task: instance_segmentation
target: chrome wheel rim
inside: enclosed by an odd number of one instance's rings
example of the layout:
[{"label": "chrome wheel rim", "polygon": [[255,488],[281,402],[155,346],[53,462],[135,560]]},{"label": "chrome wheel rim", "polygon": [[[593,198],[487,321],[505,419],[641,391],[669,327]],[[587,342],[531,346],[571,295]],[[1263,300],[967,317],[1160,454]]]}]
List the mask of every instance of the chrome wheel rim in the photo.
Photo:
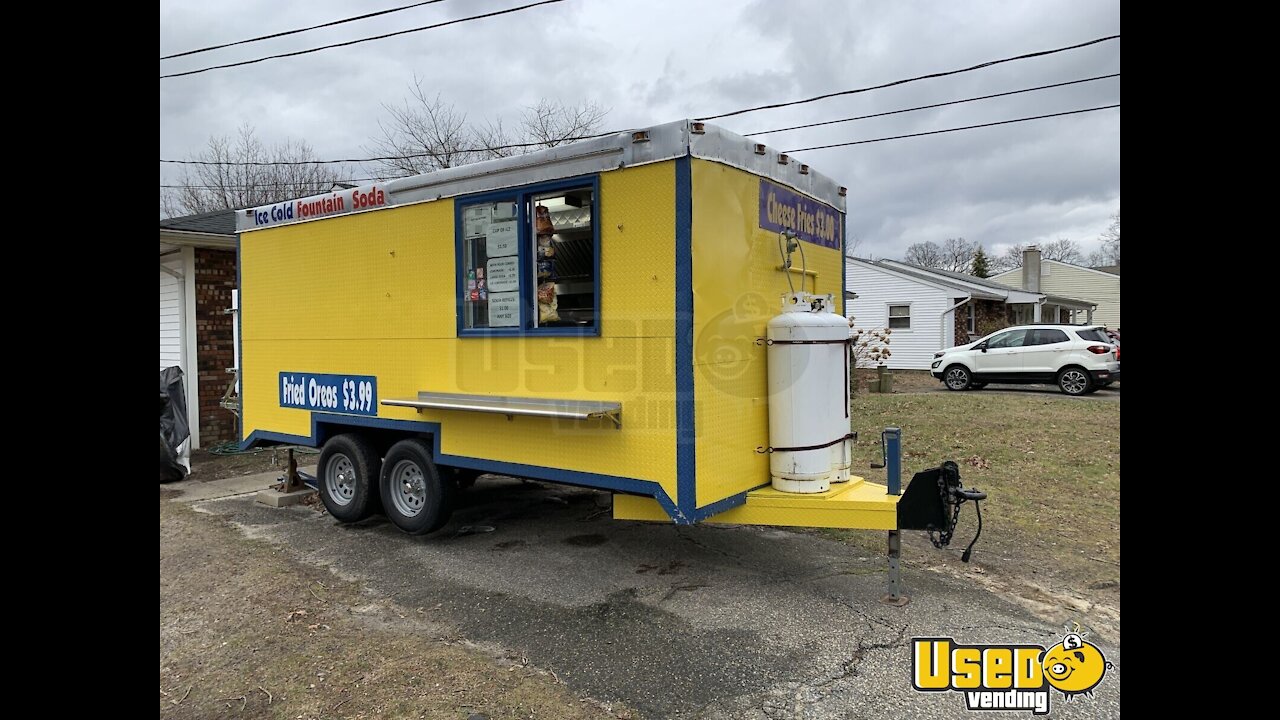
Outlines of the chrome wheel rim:
[{"label": "chrome wheel rim", "polygon": [[340,506],[346,506],[353,501],[358,479],[354,465],[348,457],[342,454],[334,454],[325,468],[325,482],[327,492],[333,502]]},{"label": "chrome wheel rim", "polygon": [[403,460],[396,464],[392,472],[392,501],[396,511],[405,517],[415,517],[422,511],[426,501],[426,488],[425,475],[417,463],[409,460]]},{"label": "chrome wheel rim", "polygon": [[1088,380],[1084,373],[1078,370],[1069,370],[1062,375],[1061,384],[1062,389],[1069,394],[1079,394],[1083,393],[1087,386]]},{"label": "chrome wheel rim", "polygon": [[946,383],[950,389],[963,389],[968,383],[967,375],[964,370],[958,368],[954,368],[946,372]]}]

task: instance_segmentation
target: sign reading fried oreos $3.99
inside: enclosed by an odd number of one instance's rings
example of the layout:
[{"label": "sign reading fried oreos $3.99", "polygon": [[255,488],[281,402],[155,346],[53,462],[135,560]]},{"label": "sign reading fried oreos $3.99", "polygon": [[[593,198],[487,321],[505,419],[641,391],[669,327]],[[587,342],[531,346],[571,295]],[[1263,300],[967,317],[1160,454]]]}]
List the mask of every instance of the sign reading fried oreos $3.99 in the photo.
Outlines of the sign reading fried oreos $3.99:
[{"label": "sign reading fried oreos $3.99", "polygon": [[761,180],[759,202],[759,227],[775,232],[793,231],[799,239],[828,248],[839,248],[841,244],[842,225],[839,212],[829,206],[781,186]]},{"label": "sign reading fried oreos $3.99", "polygon": [[279,377],[280,406],[315,411],[373,416],[377,416],[377,402],[376,377],[372,376],[320,374],[290,372],[280,372]]}]

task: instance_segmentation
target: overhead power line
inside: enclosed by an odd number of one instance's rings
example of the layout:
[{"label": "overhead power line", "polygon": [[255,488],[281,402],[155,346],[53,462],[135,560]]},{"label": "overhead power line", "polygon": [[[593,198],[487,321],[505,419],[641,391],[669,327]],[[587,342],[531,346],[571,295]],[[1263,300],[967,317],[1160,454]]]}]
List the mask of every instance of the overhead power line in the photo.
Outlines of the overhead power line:
[{"label": "overhead power line", "polygon": [[988,99],[1095,81],[1104,79],[1120,77],[1120,73],[1087,78],[1012,91],[980,96],[877,113],[787,127],[745,134],[747,137],[823,126],[879,117],[978,101]]},{"label": "overhead power line", "polygon": [[[812,147],[801,147],[795,150],[785,150],[785,152],[802,152],[806,150],[825,150],[829,147],[843,147],[851,145],[866,145],[870,142],[883,142],[889,140],[902,140],[909,137],[922,137],[926,135],[942,135],[949,132],[958,132],[964,129],[985,128],[1048,118],[1052,118],[1114,108],[1119,108],[1120,103],[1113,105],[1103,105],[1096,108],[1086,108],[1082,110],[1069,110],[1064,113],[1052,113],[1045,115],[1034,115],[1028,118],[1019,118],[992,123],[986,123],[956,128],[939,129],[935,131],[910,133],[910,135],[897,135],[890,137],[878,137],[871,140],[857,140],[850,142],[838,142],[831,145],[816,145]],[[181,163],[191,165],[298,165],[310,163],[360,163],[367,160],[376,160],[380,158],[367,158],[363,160],[296,160],[279,163],[219,163],[205,160],[159,160],[163,163]],[[357,182],[378,181],[382,178],[354,178],[344,182]],[[161,187],[205,187],[218,191],[218,186],[175,186],[175,184],[161,184]],[[397,178],[384,178],[388,180]]]},{"label": "overhead power line", "polygon": [[740,115],[745,113],[809,103],[834,97],[857,94],[927,79],[949,76],[973,71],[1005,63],[1050,55],[1109,41],[1119,39],[1120,35],[1116,34],[1073,45],[1055,49],[1035,52],[986,62],[960,69],[938,72],[894,81],[878,85],[830,93],[799,100],[757,106],[699,118],[696,120],[705,121]]},{"label": "overhead power line", "polygon": [[546,141],[540,141],[474,148],[464,148],[433,152],[409,153],[387,156],[325,160],[274,161],[216,161],[159,159],[161,163],[188,165],[266,166],[328,164],[356,163],[397,160],[448,155],[456,155],[533,147],[553,147],[561,143],[603,137],[612,133],[560,139],[551,144]]},{"label": "overhead power line", "polygon": [[355,21],[402,11],[426,5],[435,4],[445,0],[426,0],[408,5],[364,14],[302,28],[279,32],[227,43],[210,46],[160,57],[160,60],[171,59],[249,43],[291,35],[322,28],[334,26]]},{"label": "overhead power line", "polygon": [[211,66],[195,70],[159,75],[160,79],[184,76],[202,73],[218,69],[222,69],[258,63],[268,60],[302,55],[339,47],[343,47],[442,27],[521,11],[544,5],[559,3],[565,0],[541,0],[541,1],[517,7],[448,21],[420,27],[337,43],[322,46],[315,48],[266,56],[250,60]]},{"label": "overhead power line", "polygon": [[[965,130],[1023,122],[1040,119],[1076,114],[1120,107],[1119,104],[1110,105],[988,123],[917,133],[802,148],[783,151],[788,153],[872,143],[931,135],[943,134]],[[190,187],[206,189],[215,189],[249,187],[258,187],[246,185],[209,186],[201,185],[160,185],[161,188],[175,188]],[[387,181],[397,179],[393,177],[385,179],[369,178],[350,179],[341,182]],[[194,164],[245,164],[243,163],[223,163],[196,161],[165,161],[161,162],[182,162]],[[266,165],[277,164],[298,164],[296,163],[253,163]],[[288,184],[305,184],[303,183],[284,183]],[[310,161],[314,162],[330,162],[328,161]]]},{"label": "overhead power line", "polygon": [[1089,112],[1120,107],[1120,103],[1116,104],[1034,116],[981,124],[924,132],[824,145],[793,149],[784,151],[789,154],[812,150],[833,148],[872,143],[908,138],[948,133],[979,128],[1010,124],[1034,120]]},{"label": "overhead power line", "polygon": [[275,187],[313,187],[325,185],[362,183],[367,182],[388,182],[398,178],[392,177],[386,178],[358,178],[338,180],[331,183],[297,182],[278,182],[242,183],[219,185],[193,184],[160,184],[159,187],[165,189],[184,189],[188,188],[195,189],[220,190],[267,189]]}]

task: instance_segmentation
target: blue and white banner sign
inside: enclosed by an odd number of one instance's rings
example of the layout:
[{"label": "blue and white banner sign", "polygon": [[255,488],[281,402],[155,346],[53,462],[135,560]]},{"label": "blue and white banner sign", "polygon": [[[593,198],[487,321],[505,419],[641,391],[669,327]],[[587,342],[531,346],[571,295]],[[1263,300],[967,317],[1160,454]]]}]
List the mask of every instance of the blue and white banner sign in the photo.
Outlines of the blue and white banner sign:
[{"label": "blue and white banner sign", "polygon": [[801,240],[825,247],[837,249],[841,247],[842,235],[842,225],[840,213],[831,207],[811,198],[765,180],[761,180],[759,200],[759,227],[775,232],[790,230]]},{"label": "blue and white banner sign", "polygon": [[376,376],[320,374],[291,372],[280,372],[279,377],[279,394],[281,407],[318,411],[373,416],[377,415],[377,403]]}]

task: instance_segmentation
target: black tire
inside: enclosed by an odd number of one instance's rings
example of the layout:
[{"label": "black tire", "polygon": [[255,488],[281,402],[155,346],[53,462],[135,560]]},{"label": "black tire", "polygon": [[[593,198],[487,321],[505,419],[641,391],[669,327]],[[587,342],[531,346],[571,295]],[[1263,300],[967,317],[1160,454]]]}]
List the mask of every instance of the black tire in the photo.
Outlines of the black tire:
[{"label": "black tire", "polygon": [[325,444],[320,455],[317,470],[317,482],[321,499],[327,510],[336,520],[348,523],[361,521],[379,510],[378,488],[381,465],[378,454],[371,444],[363,436],[356,434],[341,434],[330,438]]},{"label": "black tire", "polygon": [[1093,381],[1089,372],[1079,366],[1069,366],[1061,369],[1057,377],[1057,385],[1064,394],[1075,396],[1080,396],[1090,393],[1095,389]]},{"label": "black tire", "polygon": [[969,389],[972,384],[972,377],[970,371],[962,365],[957,364],[946,367],[943,377],[943,383],[949,390],[958,391]]},{"label": "black tire", "polygon": [[985,387],[988,384],[985,382],[970,382],[970,390],[979,390]]},{"label": "black tire", "polygon": [[443,527],[451,517],[457,483],[443,480],[432,458],[427,442],[416,439],[402,440],[392,446],[384,459],[380,486],[383,509],[389,520],[405,533],[416,535],[430,533]]}]

